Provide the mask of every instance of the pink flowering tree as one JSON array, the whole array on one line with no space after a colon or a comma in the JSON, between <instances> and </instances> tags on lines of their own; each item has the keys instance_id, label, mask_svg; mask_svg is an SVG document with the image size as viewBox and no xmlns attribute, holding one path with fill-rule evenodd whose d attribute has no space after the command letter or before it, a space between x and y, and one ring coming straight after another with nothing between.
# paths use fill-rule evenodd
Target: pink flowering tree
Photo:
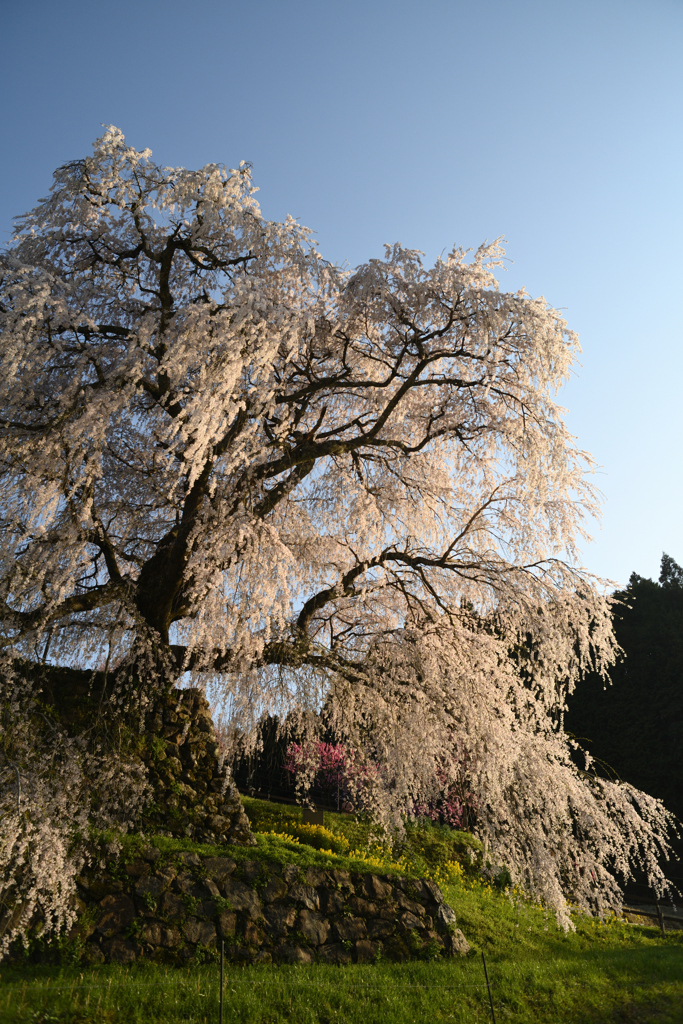
<instances>
[{"instance_id":1,"label":"pink flowering tree","mask_svg":"<svg viewBox=\"0 0 683 1024\"><path fill-rule=\"evenodd\" d=\"M373 785L381 784L379 766L347 749L343 743L330 743L318 740L310 740L300 743L293 743L288 746L284 767L295 783L297 791L303 795L320 793L327 802L334 803L341 809L348 806L358 809L363 808L363 798Z\"/></svg>"},{"instance_id":2,"label":"pink flowering tree","mask_svg":"<svg viewBox=\"0 0 683 1024\"><path fill-rule=\"evenodd\" d=\"M436 771L444 771L443 790L458 782L448 751L471 750L469 784L477 810L477 828L492 858L509 865L514 880L569 922L566 896L587 907L618 905L620 879L639 860L659 887L669 817L657 800L576 769L560 719L566 695L587 668L603 672L615 654L608 600L577 557L585 516L597 513L590 457L575 445L556 399L579 347L561 314L541 298L498 290L499 243L450 251L428 267L419 252L394 244L351 274L324 261L296 221L268 222L259 211L249 167L165 168L127 145L120 130L108 128L89 157L58 168L50 195L21 220L0 264L0 642L4 653L1 700L12 703L31 666L87 668L104 658L116 707L144 709L182 676L206 687L248 739L266 714L310 716L326 701L334 734L351 750L371 749L389 784L366 786L364 801L381 823L399 823L403 807L431 799ZM12 761L26 777L37 771L30 730L18 737ZM533 636L534 662L523 666L515 651ZM3 762L6 794L15 793L12 763Z\"/></svg>"},{"instance_id":3,"label":"pink flowering tree","mask_svg":"<svg viewBox=\"0 0 683 1024\"><path fill-rule=\"evenodd\" d=\"M470 829L476 822L476 803L468 782L468 766L466 757L460 759L448 758L449 763L448 767L437 767L434 778L434 795L429 799L414 803L412 810L417 817L428 818L434 822L445 824L454 829Z\"/></svg>"}]
</instances>

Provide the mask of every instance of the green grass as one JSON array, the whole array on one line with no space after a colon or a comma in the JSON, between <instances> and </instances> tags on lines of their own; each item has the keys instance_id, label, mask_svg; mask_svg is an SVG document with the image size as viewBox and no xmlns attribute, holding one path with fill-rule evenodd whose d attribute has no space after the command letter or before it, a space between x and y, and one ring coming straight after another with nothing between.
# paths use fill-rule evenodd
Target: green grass
<instances>
[{"instance_id":1,"label":"green grass","mask_svg":"<svg viewBox=\"0 0 683 1024\"><path fill-rule=\"evenodd\" d=\"M627 942L615 935L606 941L578 940L539 942L538 956L504 942L489 950L487 961L497 1021L521 1024L592 1024L623 1021L679 1024L683 1018L683 946L672 939L657 939L652 933ZM330 1024L399 1024L488 1021L490 1013L481 960L478 956L455 962L427 962L334 968L325 966L299 967L226 968L224 994L225 1024L279 1024L283 1022ZM60 1022L64 1024L207 1024L218 1021L219 973L216 965L183 969L139 965L129 968L106 966L85 971L72 968L59 970L6 971L0 972L0 1023L11 1024Z\"/></svg>"},{"instance_id":2,"label":"green grass","mask_svg":"<svg viewBox=\"0 0 683 1024\"><path fill-rule=\"evenodd\" d=\"M533 1024L681 1024L683 1020L683 931L662 938L655 929L631 926L614 920L606 924L577 915L575 933L564 934L540 907L512 900L468 871L467 838L428 826L411 830L401 851L375 845L372 857L387 864L395 858L440 878L446 898L458 914L458 922L474 949L465 960L327 967L225 967L224 1024L438 1024L442 1022L485 1022L491 1019L481 957L485 953L498 1023ZM180 969L151 965L82 967L0 967L0 1024L213 1024L218 1021L218 964L214 962ZM255 849L228 848L230 856L295 861L304 866L313 863L373 867L367 859L329 855L304 843L281 839L286 823L301 823L296 809L244 799L255 829L265 829ZM367 850L372 826L343 816L326 815L326 829L348 843L348 850ZM213 854L220 849L154 836L154 841L168 857L185 848ZM128 856L152 837L129 837L124 845Z\"/></svg>"},{"instance_id":3,"label":"green grass","mask_svg":"<svg viewBox=\"0 0 683 1024\"><path fill-rule=\"evenodd\" d=\"M469 834L426 824L409 826L406 835L394 843L382 841L371 821L325 812L325 827L303 825L301 808L241 797L257 838L257 847L221 846L198 843L190 839L155 835L119 834L112 831L94 833L93 838L101 843L116 839L120 843L124 860L134 859L144 847L152 843L159 848L164 859L171 859L182 851L194 851L205 857L228 853L237 861L260 859L277 863L295 863L305 869L310 866L328 866L355 871L372 871L400 873L407 876L446 878L448 866L455 862L462 863L466 872L471 870L469 850L475 858L482 845Z\"/></svg>"},{"instance_id":4,"label":"green grass","mask_svg":"<svg viewBox=\"0 0 683 1024\"><path fill-rule=\"evenodd\" d=\"M325 812L325 827L303 825L301 808L245 797L241 797L259 842L259 849L276 851L287 834L297 841L299 857L310 858L310 845L335 855L335 865L355 870L378 870L400 872L405 875L438 877L440 881L446 878L449 865L457 861L469 872L472 858L477 865L482 844L470 834L425 822L407 825L406 834L393 842L387 841L368 818ZM318 857L313 863L322 863Z\"/></svg>"}]
</instances>

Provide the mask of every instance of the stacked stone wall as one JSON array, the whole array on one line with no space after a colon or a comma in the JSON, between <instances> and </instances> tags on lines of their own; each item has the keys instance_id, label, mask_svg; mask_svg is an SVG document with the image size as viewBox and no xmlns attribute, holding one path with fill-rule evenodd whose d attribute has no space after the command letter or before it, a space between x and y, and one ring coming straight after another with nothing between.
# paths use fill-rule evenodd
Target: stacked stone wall
<instances>
[{"instance_id":1,"label":"stacked stone wall","mask_svg":"<svg viewBox=\"0 0 683 1024\"><path fill-rule=\"evenodd\" d=\"M188 688L174 690L159 700L145 722L145 759L154 793L153 801L145 816L145 825L179 836L187 836L204 842L254 845L255 841L236 789L220 761L218 744L208 703L200 690Z\"/></svg>"},{"instance_id":2,"label":"stacked stone wall","mask_svg":"<svg viewBox=\"0 0 683 1024\"><path fill-rule=\"evenodd\" d=\"M118 710L114 720L117 726L124 726L123 734L115 729L116 736L124 739L123 755L146 764L154 795L141 824L145 830L190 837L205 842L254 845L255 841L237 791L222 763L209 706L202 692L195 688L174 688L156 699L153 707L141 724L134 711L127 717ZM94 726L102 728L105 736L112 725L111 694L106 695L104 674L51 666L23 665L26 678L39 682L45 704L69 735L78 735Z\"/></svg>"},{"instance_id":3,"label":"stacked stone wall","mask_svg":"<svg viewBox=\"0 0 683 1024\"><path fill-rule=\"evenodd\" d=\"M128 962L150 960L180 964L214 955L222 939L229 960L245 963L330 963L373 962L380 958L403 961L414 957L462 955L470 949L439 887L433 881L310 868L246 860L239 864L228 856L204 857L188 852L168 858L151 846L138 858L124 865L113 855L108 864L79 878L80 918L69 938L81 944L84 962Z\"/></svg>"}]
</instances>

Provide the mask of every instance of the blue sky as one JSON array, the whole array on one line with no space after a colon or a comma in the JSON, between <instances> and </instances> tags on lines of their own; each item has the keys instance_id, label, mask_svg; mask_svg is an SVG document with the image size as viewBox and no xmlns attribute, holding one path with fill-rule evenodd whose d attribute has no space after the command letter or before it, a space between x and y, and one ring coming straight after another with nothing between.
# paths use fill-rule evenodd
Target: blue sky
<instances>
[{"instance_id":1,"label":"blue sky","mask_svg":"<svg viewBox=\"0 0 683 1024\"><path fill-rule=\"evenodd\" d=\"M0 233L7 241L13 219L47 192L55 166L88 153L102 123L113 123L139 148L150 147L159 163L190 166L251 160L264 214L276 220L290 213L314 229L324 257L353 266L381 253L385 241L422 249L430 260L455 243L470 246L503 235L512 261L500 279L503 289L524 287L563 309L583 348L582 364L562 395L570 428L601 465L596 481L605 496L603 523L583 557L588 569L624 584L632 571L657 578L662 550L683 564L683 318L681 169L683 162L683 4L678 0L410 0L317 0L200 0L109 1L4 0L0 8L1 165Z\"/></svg>"}]
</instances>

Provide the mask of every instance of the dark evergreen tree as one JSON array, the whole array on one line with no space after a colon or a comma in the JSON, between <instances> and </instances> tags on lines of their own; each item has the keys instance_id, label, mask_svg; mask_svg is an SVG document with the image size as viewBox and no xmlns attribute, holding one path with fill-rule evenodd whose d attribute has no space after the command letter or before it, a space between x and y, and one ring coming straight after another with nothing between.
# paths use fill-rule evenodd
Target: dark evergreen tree
<instances>
[{"instance_id":1,"label":"dark evergreen tree","mask_svg":"<svg viewBox=\"0 0 683 1024\"><path fill-rule=\"evenodd\" d=\"M683 820L683 570L668 554L663 554L658 583L632 573L627 589L615 595L619 602L614 611L615 634L625 656L610 670L612 685L605 687L597 677L588 676L581 681L569 702L569 710L565 720L567 729L581 739L593 756L604 763L602 770L615 773L638 788L662 799L671 811Z\"/></svg>"}]
</instances>

